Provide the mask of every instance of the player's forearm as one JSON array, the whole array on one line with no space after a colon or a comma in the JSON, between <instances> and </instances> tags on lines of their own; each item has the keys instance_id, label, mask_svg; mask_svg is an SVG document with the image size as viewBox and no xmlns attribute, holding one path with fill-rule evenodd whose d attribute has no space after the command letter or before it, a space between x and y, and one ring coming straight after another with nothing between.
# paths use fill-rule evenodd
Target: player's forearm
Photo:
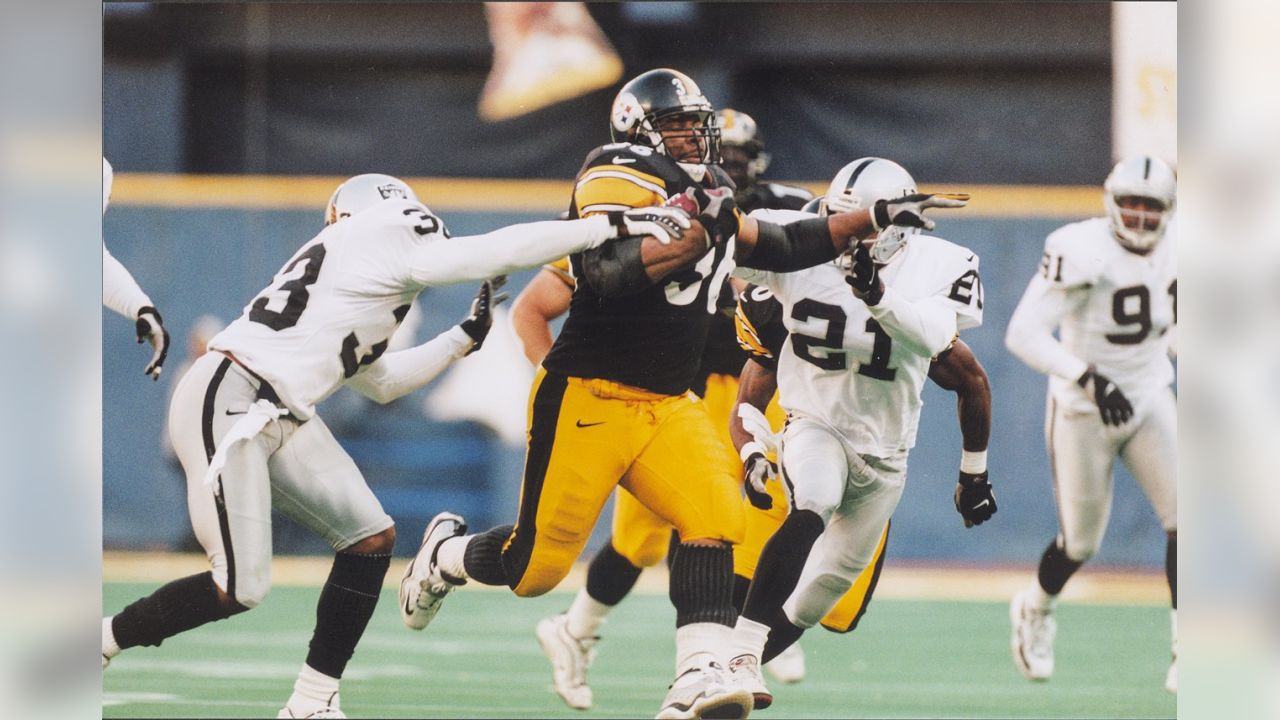
<instances>
[{"instance_id":1,"label":"player's forearm","mask_svg":"<svg viewBox=\"0 0 1280 720\"><path fill-rule=\"evenodd\" d=\"M424 245L418 253L413 272L414 279L422 285L437 285L476 281L533 267L599 246L616 235L617 230L604 215L574 221L545 221L508 226L483 235L434 240Z\"/></svg>"},{"instance_id":2,"label":"player's forearm","mask_svg":"<svg viewBox=\"0 0 1280 720\"><path fill-rule=\"evenodd\" d=\"M991 429L992 405L990 387L985 372L981 372L976 375L966 375L960 388L957 392L957 413L962 436L963 450L971 452L978 452L987 450Z\"/></svg>"},{"instance_id":3,"label":"player's forearm","mask_svg":"<svg viewBox=\"0 0 1280 720\"><path fill-rule=\"evenodd\" d=\"M707 252L707 245L680 239L665 245L652 237L632 237L622 239L583 253L582 268L585 279L598 294L607 297L623 297L636 294L655 284L674 272L695 262Z\"/></svg>"},{"instance_id":4,"label":"player's forearm","mask_svg":"<svg viewBox=\"0 0 1280 720\"><path fill-rule=\"evenodd\" d=\"M740 450L747 443L754 438L744 427L737 411L737 405L746 404L756 407L763 413L776 392L776 373L753 360L747 360L739 377L739 388L734 410L731 414L729 428L731 439L736 450Z\"/></svg>"},{"instance_id":5,"label":"player's forearm","mask_svg":"<svg viewBox=\"0 0 1280 720\"><path fill-rule=\"evenodd\" d=\"M511 320L513 329L521 345L525 356L533 366L537 367L549 352L553 342L549 322L528 302L521 302L522 298L518 298L511 311Z\"/></svg>"},{"instance_id":6,"label":"player's forearm","mask_svg":"<svg viewBox=\"0 0 1280 720\"><path fill-rule=\"evenodd\" d=\"M1053 336L1053 332L1060 322L1065 299L1051 292L1046 294L1038 286L1038 281L1033 280L1011 318L1005 339L1006 348L1024 363L1041 373L1075 381L1088 369L1088 364L1070 352Z\"/></svg>"},{"instance_id":7,"label":"player's forearm","mask_svg":"<svg viewBox=\"0 0 1280 720\"><path fill-rule=\"evenodd\" d=\"M958 331L955 311L939 299L931 298L913 302L900 295L891 287L887 287L880 301L875 306L867 306L871 315L891 338L915 354L933 358L947 348L954 340Z\"/></svg>"},{"instance_id":8,"label":"player's forearm","mask_svg":"<svg viewBox=\"0 0 1280 720\"><path fill-rule=\"evenodd\" d=\"M104 245L103 250L103 305L131 320L135 320L139 310L143 307L153 305L152 301L140 287L126 268L106 250Z\"/></svg>"},{"instance_id":9,"label":"player's forearm","mask_svg":"<svg viewBox=\"0 0 1280 720\"><path fill-rule=\"evenodd\" d=\"M737 241L737 262L745 267L776 272L790 272L815 266L832 259L847 250L851 242L874 234L869 211L856 211L800 221L781 226L748 216L742 218Z\"/></svg>"},{"instance_id":10,"label":"player's forearm","mask_svg":"<svg viewBox=\"0 0 1280 720\"><path fill-rule=\"evenodd\" d=\"M354 389L378 403L388 403L420 388L435 378L454 361L464 356L472 348L473 340L460 328L456 326L423 344L406 350L385 354L377 361L354 376L349 382Z\"/></svg>"}]
</instances>

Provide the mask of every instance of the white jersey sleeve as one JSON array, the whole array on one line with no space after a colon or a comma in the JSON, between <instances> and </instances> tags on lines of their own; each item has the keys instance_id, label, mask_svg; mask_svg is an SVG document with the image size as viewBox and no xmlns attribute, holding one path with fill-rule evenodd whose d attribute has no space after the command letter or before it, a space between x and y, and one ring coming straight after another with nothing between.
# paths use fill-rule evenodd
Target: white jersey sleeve
<instances>
[{"instance_id":1,"label":"white jersey sleeve","mask_svg":"<svg viewBox=\"0 0 1280 720\"><path fill-rule=\"evenodd\" d=\"M431 381L456 360L466 355L474 344L472 340L459 326L455 326L427 342L409 349L387 353L371 364L358 371L349 381L351 387L378 403L386 403L410 393Z\"/></svg>"},{"instance_id":2,"label":"white jersey sleeve","mask_svg":"<svg viewBox=\"0 0 1280 720\"><path fill-rule=\"evenodd\" d=\"M923 257L921 263L934 278L937 292L911 301L894 288L893 277L886 273L884 294L880 302L868 308L870 315L879 322L889 336L916 354L931 358L936 356L951 345L962 328L976 327L982 320L982 289L976 253L931 236L917 236L910 242Z\"/></svg>"},{"instance_id":3,"label":"white jersey sleeve","mask_svg":"<svg viewBox=\"0 0 1280 720\"><path fill-rule=\"evenodd\" d=\"M568 255L599 246L614 235L614 229L604 215L569 221L545 221L508 226L479 236L450 237L437 218L424 209L406 209L409 216L422 221L403 225L403 231L410 242L405 259L409 275L413 282L422 287L480 280L552 262Z\"/></svg>"},{"instance_id":4,"label":"white jersey sleeve","mask_svg":"<svg viewBox=\"0 0 1280 720\"><path fill-rule=\"evenodd\" d=\"M110 254L104 245L102 250L103 268L103 304L110 309L131 320L136 319L139 309L153 304L150 298L140 287L126 268Z\"/></svg>"}]
</instances>

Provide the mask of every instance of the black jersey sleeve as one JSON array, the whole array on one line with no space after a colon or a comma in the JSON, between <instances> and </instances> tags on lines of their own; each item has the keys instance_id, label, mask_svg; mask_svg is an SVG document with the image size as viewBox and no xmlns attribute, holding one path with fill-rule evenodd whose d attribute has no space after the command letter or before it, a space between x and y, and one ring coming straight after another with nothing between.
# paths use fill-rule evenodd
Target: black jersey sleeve
<instances>
[{"instance_id":1,"label":"black jersey sleeve","mask_svg":"<svg viewBox=\"0 0 1280 720\"><path fill-rule=\"evenodd\" d=\"M787 335L782 316L782 306L767 287L749 286L739 297L734 320L738 343L755 360L771 370L776 370L777 362Z\"/></svg>"}]
</instances>

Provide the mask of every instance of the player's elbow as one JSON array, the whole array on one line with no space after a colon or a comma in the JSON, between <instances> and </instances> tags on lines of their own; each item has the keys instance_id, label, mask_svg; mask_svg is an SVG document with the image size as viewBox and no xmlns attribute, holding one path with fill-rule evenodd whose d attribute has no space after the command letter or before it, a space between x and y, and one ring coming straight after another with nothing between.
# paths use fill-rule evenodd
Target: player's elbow
<instances>
[{"instance_id":1,"label":"player's elbow","mask_svg":"<svg viewBox=\"0 0 1280 720\"><path fill-rule=\"evenodd\" d=\"M646 272L637 250L634 255L595 251L584 254L582 263L584 279L597 294L603 297L625 297L638 294L652 284Z\"/></svg>"}]
</instances>

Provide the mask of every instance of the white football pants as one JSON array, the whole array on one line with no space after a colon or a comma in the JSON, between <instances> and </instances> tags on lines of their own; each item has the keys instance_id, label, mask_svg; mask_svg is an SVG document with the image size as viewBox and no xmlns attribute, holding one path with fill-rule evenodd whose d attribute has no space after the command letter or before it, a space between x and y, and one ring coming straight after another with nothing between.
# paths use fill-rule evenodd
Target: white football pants
<instances>
[{"instance_id":1,"label":"white football pants","mask_svg":"<svg viewBox=\"0 0 1280 720\"><path fill-rule=\"evenodd\" d=\"M1046 435L1065 554L1073 560L1082 562L1093 556L1100 547L1111 510L1113 494L1113 465L1117 455L1121 458L1148 498L1166 532L1177 530L1176 471L1177 457L1177 408L1172 390L1166 388L1138 407L1142 412L1120 427L1104 425L1096 408L1087 411L1067 410L1050 395L1047 402Z\"/></svg>"},{"instance_id":2,"label":"white football pants","mask_svg":"<svg viewBox=\"0 0 1280 720\"><path fill-rule=\"evenodd\" d=\"M793 510L811 510L822 518L825 525L803 569L796 589L784 604L783 609L790 621L799 627L808 628L818 623L847 591L861 572L872 560L885 525L892 516L902 495L906 476L906 452L887 460L858 454L839 432L823 423L808 418L790 420L784 431L782 457L784 482Z\"/></svg>"},{"instance_id":3,"label":"white football pants","mask_svg":"<svg viewBox=\"0 0 1280 720\"><path fill-rule=\"evenodd\" d=\"M218 483L205 484L204 474L221 439L257 398L260 381L220 352L210 352L199 358L179 382L170 405L169 428L174 448L187 476L188 507L195 535L207 553L216 584L245 607L255 607L269 591L272 547L271 511L274 507L324 538L337 552L394 525L354 464L318 416L302 424L287 416L269 423L257 436L239 445L239 451L229 454Z\"/></svg>"}]
</instances>

